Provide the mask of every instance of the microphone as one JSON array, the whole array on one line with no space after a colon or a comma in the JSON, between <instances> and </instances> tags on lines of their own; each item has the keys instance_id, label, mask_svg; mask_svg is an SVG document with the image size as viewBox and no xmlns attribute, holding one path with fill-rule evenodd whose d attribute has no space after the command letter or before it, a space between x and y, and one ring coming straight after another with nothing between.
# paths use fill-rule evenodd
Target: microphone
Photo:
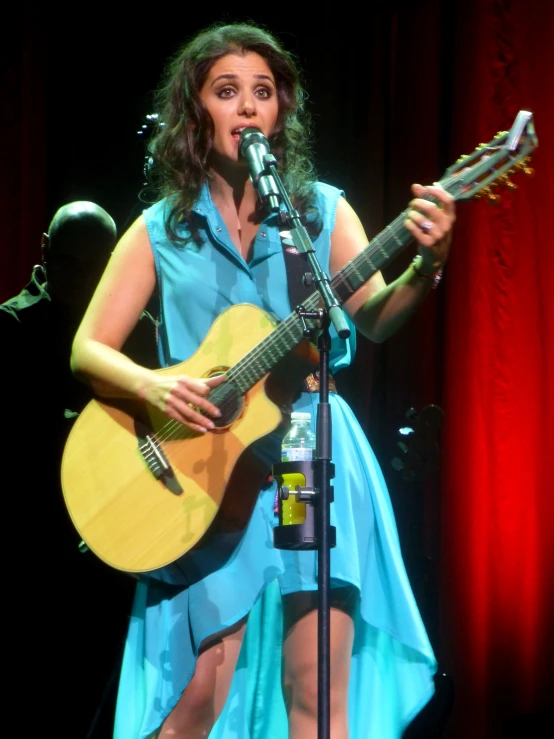
<instances>
[{"instance_id":1,"label":"microphone","mask_svg":"<svg viewBox=\"0 0 554 739\"><path fill-rule=\"evenodd\" d=\"M258 128L252 127L247 127L240 133L239 148L240 152L248 165L251 180L263 203L273 212L279 212L279 192L274 177L267 173L268 164L275 161L270 152L269 144L266 138Z\"/></svg>"}]
</instances>

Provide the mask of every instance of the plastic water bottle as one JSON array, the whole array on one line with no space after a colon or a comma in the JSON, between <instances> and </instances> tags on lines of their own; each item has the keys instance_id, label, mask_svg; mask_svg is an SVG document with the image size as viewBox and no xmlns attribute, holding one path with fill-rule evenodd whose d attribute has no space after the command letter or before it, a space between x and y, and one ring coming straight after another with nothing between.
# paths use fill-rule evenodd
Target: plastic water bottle
<instances>
[{"instance_id":1,"label":"plastic water bottle","mask_svg":"<svg viewBox=\"0 0 554 739\"><path fill-rule=\"evenodd\" d=\"M311 428L311 414L307 412L291 412L291 427L283 439L281 450L281 459L283 462L288 461L308 461L312 459L316 444L316 437Z\"/></svg>"},{"instance_id":2,"label":"plastic water bottle","mask_svg":"<svg viewBox=\"0 0 554 739\"><path fill-rule=\"evenodd\" d=\"M310 461L315 453L316 443L316 437L311 428L311 414L306 412L291 412L291 427L282 441L281 456L283 462ZM281 500L282 525L303 523L306 517L306 503L297 501L296 486L306 486L305 476L300 472L291 472L283 475L283 486L287 486L289 490L288 498Z\"/></svg>"}]
</instances>

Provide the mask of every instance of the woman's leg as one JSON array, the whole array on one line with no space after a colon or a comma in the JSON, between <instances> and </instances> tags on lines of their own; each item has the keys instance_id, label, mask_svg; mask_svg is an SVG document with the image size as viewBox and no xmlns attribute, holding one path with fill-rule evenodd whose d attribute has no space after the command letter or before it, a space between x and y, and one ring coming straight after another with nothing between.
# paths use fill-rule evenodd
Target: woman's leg
<instances>
[{"instance_id":1,"label":"woman's leg","mask_svg":"<svg viewBox=\"0 0 554 739\"><path fill-rule=\"evenodd\" d=\"M201 646L194 674L175 707L164 722L158 735L159 739L205 739L209 734L224 706L238 659L246 626L246 617L235 625L204 641Z\"/></svg>"},{"instance_id":2,"label":"woman's leg","mask_svg":"<svg viewBox=\"0 0 554 739\"><path fill-rule=\"evenodd\" d=\"M283 596L284 619L283 672L283 687L289 720L289 739L317 739L318 659L318 597L317 592L300 592ZM331 677L330 692L331 736L335 739L348 739L348 689L353 641L354 637L353 614L358 592L353 586L331 589L330 634L330 667Z\"/></svg>"}]
</instances>

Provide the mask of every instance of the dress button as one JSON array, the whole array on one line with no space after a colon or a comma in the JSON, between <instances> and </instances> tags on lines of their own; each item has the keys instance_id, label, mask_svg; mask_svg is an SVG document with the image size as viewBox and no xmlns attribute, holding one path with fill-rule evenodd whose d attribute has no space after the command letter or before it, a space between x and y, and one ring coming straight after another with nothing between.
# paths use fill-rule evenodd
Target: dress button
<instances>
[{"instance_id":1,"label":"dress button","mask_svg":"<svg viewBox=\"0 0 554 739\"><path fill-rule=\"evenodd\" d=\"M260 232L260 234L262 237L266 237L266 233L264 232Z\"/></svg>"},{"instance_id":2,"label":"dress button","mask_svg":"<svg viewBox=\"0 0 554 739\"><path fill-rule=\"evenodd\" d=\"M216 227L216 231L219 232L223 231L222 230L220 227Z\"/></svg>"}]
</instances>

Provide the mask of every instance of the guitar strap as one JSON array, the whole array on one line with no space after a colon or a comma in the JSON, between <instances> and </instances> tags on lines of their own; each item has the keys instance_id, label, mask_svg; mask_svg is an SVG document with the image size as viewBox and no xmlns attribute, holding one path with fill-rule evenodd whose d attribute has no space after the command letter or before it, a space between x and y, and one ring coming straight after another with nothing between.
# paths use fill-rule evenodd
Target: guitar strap
<instances>
[{"instance_id":1,"label":"guitar strap","mask_svg":"<svg viewBox=\"0 0 554 739\"><path fill-rule=\"evenodd\" d=\"M287 287L290 304L292 311L311 295L315 290L314 286L306 286L304 279L304 275L310 271L310 266L305 256L298 252L289 233L285 231L280 232L280 233L287 279ZM304 382L304 390L310 392L319 392L319 373L317 370L307 377ZM334 378L329 372L329 390L336 393L337 390Z\"/></svg>"},{"instance_id":2,"label":"guitar strap","mask_svg":"<svg viewBox=\"0 0 554 739\"><path fill-rule=\"evenodd\" d=\"M293 310L314 292L314 286L307 287L304 283L304 274L309 271L309 264L305 256L298 252L289 233L285 231L280 232L284 260L287 277L287 287L291 309Z\"/></svg>"}]
</instances>

